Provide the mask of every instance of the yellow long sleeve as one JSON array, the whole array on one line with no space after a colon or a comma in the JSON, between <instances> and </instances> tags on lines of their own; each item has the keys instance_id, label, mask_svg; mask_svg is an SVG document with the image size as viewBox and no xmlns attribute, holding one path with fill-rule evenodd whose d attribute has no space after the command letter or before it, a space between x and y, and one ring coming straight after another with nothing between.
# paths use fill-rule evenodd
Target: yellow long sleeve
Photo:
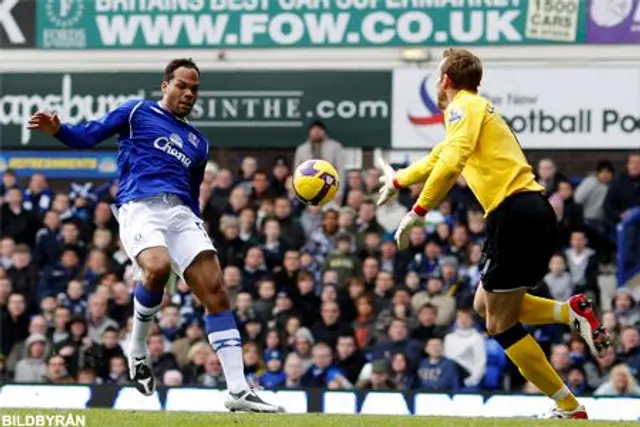
<instances>
[{"instance_id":1,"label":"yellow long sleeve","mask_svg":"<svg viewBox=\"0 0 640 427\"><path fill-rule=\"evenodd\" d=\"M437 162L433 168L420 194L416 204L421 210L428 211L437 205L446 195L455 183L457 178L465 167L467 161L475 149L482 126L484 115L484 105L479 103L459 102L453 102L445 113L447 132L447 139L442 143Z\"/></svg>"},{"instance_id":2,"label":"yellow long sleeve","mask_svg":"<svg viewBox=\"0 0 640 427\"><path fill-rule=\"evenodd\" d=\"M399 186L404 188L420 182L425 182L431 173L438 160L443 144L441 143L433 148L427 157L421 159L413 163L406 168L397 171L396 176L396 180Z\"/></svg>"}]
</instances>

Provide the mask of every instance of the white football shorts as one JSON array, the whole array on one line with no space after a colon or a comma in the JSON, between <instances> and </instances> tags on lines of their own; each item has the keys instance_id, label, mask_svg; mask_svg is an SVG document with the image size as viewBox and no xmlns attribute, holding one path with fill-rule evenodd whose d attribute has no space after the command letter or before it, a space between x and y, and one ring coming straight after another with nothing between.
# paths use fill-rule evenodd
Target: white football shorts
<instances>
[{"instance_id":1,"label":"white football shorts","mask_svg":"<svg viewBox=\"0 0 640 427\"><path fill-rule=\"evenodd\" d=\"M194 214L177 196L169 194L164 194L153 197L129 202L122 205L117 211L117 218L120 229L120 237L123 247L133 264L134 268L134 280L142 280L142 272L136 261L137 255L147 248L162 246L167 248L175 274L182 278L184 272L202 251L216 251L204 227L203 221Z\"/></svg>"}]
</instances>

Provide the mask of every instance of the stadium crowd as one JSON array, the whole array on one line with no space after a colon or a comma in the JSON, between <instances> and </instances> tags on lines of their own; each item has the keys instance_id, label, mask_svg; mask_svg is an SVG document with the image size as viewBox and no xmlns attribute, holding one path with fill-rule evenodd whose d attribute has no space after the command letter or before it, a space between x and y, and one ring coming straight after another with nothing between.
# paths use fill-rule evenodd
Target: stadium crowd
<instances>
[{"instance_id":1,"label":"stadium crowd","mask_svg":"<svg viewBox=\"0 0 640 427\"><path fill-rule=\"evenodd\" d=\"M281 157L265 171L255 158L245 157L238 172L209 163L199 197L203 217L216 247L244 343L243 351L246 374L256 386L266 388L322 387L331 389L476 391L493 390L537 392L533 385L524 381L497 343L484 333L482 323L472 310L473 295L479 279L484 226L483 213L462 178L443 203L426 217L425 225L412 228L410 249L398 252L392 232L421 189L416 185L385 205L376 207L378 173L375 169L345 171L341 191L335 202L321 208L300 205L291 190L289 159ZM118 240L118 225L110 208L118 185L114 180L98 188L91 183L71 185L70 193L53 193L42 174L33 175L26 184L18 182L11 171L4 172L2 183L2 227L0 245L0 381L39 383L128 383L126 355L132 312L132 267ZM609 297L599 289L599 275L612 260L611 228L634 206L640 206L640 154L631 154L626 169L616 175L612 163L601 160L593 174L576 185L556 170L552 160L541 160L537 166L538 180L546 187L560 224L562 239L536 294L563 300L581 291L595 299L614 344L602 359L592 357L584 343L565 326L553 325L532 329L554 366L576 394L640 395L640 306L624 287ZM155 375L161 384L225 387L221 364L205 338L201 305L182 280L168 285L161 311L147 341ZM628 262L640 260L640 251L631 245ZM323 152L309 148L307 156L320 157Z\"/></svg>"}]
</instances>

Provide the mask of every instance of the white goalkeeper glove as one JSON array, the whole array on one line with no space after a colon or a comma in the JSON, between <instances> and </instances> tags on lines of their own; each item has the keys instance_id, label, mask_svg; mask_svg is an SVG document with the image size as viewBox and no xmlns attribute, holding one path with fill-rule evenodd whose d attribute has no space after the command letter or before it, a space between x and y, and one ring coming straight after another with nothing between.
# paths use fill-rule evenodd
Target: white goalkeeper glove
<instances>
[{"instance_id":1,"label":"white goalkeeper glove","mask_svg":"<svg viewBox=\"0 0 640 427\"><path fill-rule=\"evenodd\" d=\"M400 188L396 180L396 172L381 156L377 156L375 160L375 166L380 171L381 175L379 179L380 186L379 193L379 198L376 205L380 206L384 204L396 194Z\"/></svg>"},{"instance_id":2,"label":"white goalkeeper glove","mask_svg":"<svg viewBox=\"0 0 640 427\"><path fill-rule=\"evenodd\" d=\"M409 245L409 230L415 225L424 226L424 218L427 212L425 209L416 204L409 212L407 212L401 221L395 233L395 240L399 250L405 250Z\"/></svg>"}]
</instances>

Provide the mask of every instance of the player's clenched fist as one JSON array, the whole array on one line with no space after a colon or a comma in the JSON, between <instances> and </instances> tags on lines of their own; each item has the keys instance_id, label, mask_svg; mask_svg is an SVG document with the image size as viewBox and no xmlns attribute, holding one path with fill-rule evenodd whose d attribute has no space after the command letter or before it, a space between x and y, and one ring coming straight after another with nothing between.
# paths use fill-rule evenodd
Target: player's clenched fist
<instances>
[{"instance_id":1,"label":"player's clenched fist","mask_svg":"<svg viewBox=\"0 0 640 427\"><path fill-rule=\"evenodd\" d=\"M385 203L395 195L400 188L395 179L395 171L381 156L377 156L375 160L376 168L380 170L381 175L379 181L381 185L379 191L379 198L377 202L378 205L382 205Z\"/></svg>"},{"instance_id":2,"label":"player's clenched fist","mask_svg":"<svg viewBox=\"0 0 640 427\"><path fill-rule=\"evenodd\" d=\"M38 112L29 118L28 123L28 130L37 130L49 135L55 135L59 131L61 124L60 118L57 114L53 114L45 112Z\"/></svg>"}]
</instances>

